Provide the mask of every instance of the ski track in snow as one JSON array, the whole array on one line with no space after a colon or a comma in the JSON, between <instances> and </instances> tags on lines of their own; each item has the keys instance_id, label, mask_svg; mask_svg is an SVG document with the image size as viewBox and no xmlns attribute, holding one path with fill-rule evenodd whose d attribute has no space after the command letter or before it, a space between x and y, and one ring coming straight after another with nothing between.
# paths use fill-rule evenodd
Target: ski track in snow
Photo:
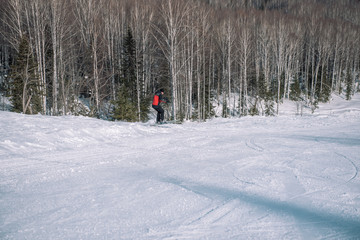
<instances>
[{"instance_id":1,"label":"ski track in snow","mask_svg":"<svg viewBox=\"0 0 360 240\"><path fill-rule=\"evenodd\" d=\"M0 239L360 239L360 180L358 172L360 164L360 110L355 107L345 107L349 102L338 102L343 110L325 105L324 114L299 117L290 116L269 118L257 117L247 117L239 119L215 119L205 123L170 124L165 127L154 127L147 123L134 123L109 122L83 117L58 117L28 116L0 111ZM354 102L360 104L360 96Z\"/></svg>"},{"instance_id":2,"label":"ski track in snow","mask_svg":"<svg viewBox=\"0 0 360 240\"><path fill-rule=\"evenodd\" d=\"M263 148L257 144L255 143L253 138L250 138L250 139L246 141L246 146L256 151L260 152L264 151L264 148Z\"/></svg>"},{"instance_id":3,"label":"ski track in snow","mask_svg":"<svg viewBox=\"0 0 360 240\"><path fill-rule=\"evenodd\" d=\"M358 168L356 164L348 157L342 154L336 152L334 152L338 155L342 157L348 161L354 168L354 175L352 176L347 181L346 179L346 183L347 183L353 180L357 177L358 173Z\"/></svg>"}]
</instances>

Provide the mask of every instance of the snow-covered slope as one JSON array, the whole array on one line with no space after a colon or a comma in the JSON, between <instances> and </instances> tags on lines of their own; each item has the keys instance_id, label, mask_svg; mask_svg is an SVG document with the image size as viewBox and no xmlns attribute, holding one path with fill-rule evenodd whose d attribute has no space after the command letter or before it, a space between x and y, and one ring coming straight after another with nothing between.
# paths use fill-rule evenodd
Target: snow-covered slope
<instances>
[{"instance_id":1,"label":"snow-covered slope","mask_svg":"<svg viewBox=\"0 0 360 240\"><path fill-rule=\"evenodd\" d=\"M358 95L350 102L336 97L331 104L323 104L313 115L295 116L294 104L290 102L281 117L245 117L238 119L216 119L203 123L189 123L157 127L142 123L109 122L90 118L69 116L65 117L30 116L0 111L0 239L360 239L360 233L360 99Z\"/></svg>"}]
</instances>

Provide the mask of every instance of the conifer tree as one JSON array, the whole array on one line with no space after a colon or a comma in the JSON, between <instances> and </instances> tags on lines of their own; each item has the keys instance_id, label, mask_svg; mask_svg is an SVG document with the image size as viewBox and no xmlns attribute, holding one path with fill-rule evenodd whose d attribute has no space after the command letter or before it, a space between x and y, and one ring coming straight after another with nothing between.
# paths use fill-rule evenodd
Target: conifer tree
<instances>
[{"instance_id":1,"label":"conifer tree","mask_svg":"<svg viewBox=\"0 0 360 240\"><path fill-rule=\"evenodd\" d=\"M226 96L224 96L223 101L222 116L223 117L225 118L229 115L227 114L228 112Z\"/></svg>"},{"instance_id":2,"label":"conifer tree","mask_svg":"<svg viewBox=\"0 0 360 240\"><path fill-rule=\"evenodd\" d=\"M136 44L134 39L130 28L128 28L127 33L127 34L124 39L123 48L123 54L121 70L122 72L122 83L124 84L128 91L133 93L135 93L130 96L135 102L136 98L135 96L136 88L136 66L137 62L136 55L135 50L136 52Z\"/></svg>"},{"instance_id":3,"label":"conifer tree","mask_svg":"<svg viewBox=\"0 0 360 240\"><path fill-rule=\"evenodd\" d=\"M302 92L301 89L300 80L299 79L295 79L291 84L290 86L290 90L289 99L296 102L297 110L297 114L301 114L302 116L303 107L303 103L300 101L302 100L301 96Z\"/></svg>"},{"instance_id":4,"label":"conifer tree","mask_svg":"<svg viewBox=\"0 0 360 240\"><path fill-rule=\"evenodd\" d=\"M134 105L130 95L131 93L128 92L126 86L121 86L117 94L117 96L114 102L113 102L115 107L112 115L113 119L118 120L126 121L129 122L133 122L137 121L136 108L136 106Z\"/></svg>"},{"instance_id":5,"label":"conifer tree","mask_svg":"<svg viewBox=\"0 0 360 240\"><path fill-rule=\"evenodd\" d=\"M280 95L278 99L278 101L282 100L283 95L284 97L285 87L285 73L284 70L281 74L280 79Z\"/></svg>"},{"instance_id":6,"label":"conifer tree","mask_svg":"<svg viewBox=\"0 0 360 240\"><path fill-rule=\"evenodd\" d=\"M250 108L249 113L251 116L259 115L259 111L257 107L258 97L256 97L255 102Z\"/></svg>"},{"instance_id":7,"label":"conifer tree","mask_svg":"<svg viewBox=\"0 0 360 240\"><path fill-rule=\"evenodd\" d=\"M137 120L136 97L136 59L135 54L136 48L135 41L133 38L132 33L130 28L128 28L127 34L124 39L123 46L123 55L121 63L121 71L120 84L114 104L114 109L113 118L117 120L123 120L132 122Z\"/></svg>"},{"instance_id":8,"label":"conifer tree","mask_svg":"<svg viewBox=\"0 0 360 240\"><path fill-rule=\"evenodd\" d=\"M247 99L243 93L241 96L241 98L239 98L239 110L240 116L247 116L248 112Z\"/></svg>"},{"instance_id":9,"label":"conifer tree","mask_svg":"<svg viewBox=\"0 0 360 240\"><path fill-rule=\"evenodd\" d=\"M322 102L328 102L330 100L331 90L331 83L328 79L327 77L327 73L324 71L323 70L325 69L321 69L322 71L321 70L322 77L322 81L320 85L320 95L319 100Z\"/></svg>"},{"instance_id":10,"label":"conifer tree","mask_svg":"<svg viewBox=\"0 0 360 240\"><path fill-rule=\"evenodd\" d=\"M276 84L271 85L268 87L265 82L265 78L260 75L259 82L263 84L260 89L260 95L262 99L263 97L265 108L264 106L264 110L265 116L274 116L275 114L275 99L277 99L277 88Z\"/></svg>"},{"instance_id":11,"label":"conifer tree","mask_svg":"<svg viewBox=\"0 0 360 240\"><path fill-rule=\"evenodd\" d=\"M258 97L259 95L260 99L265 99L267 95L267 87L266 85L264 72L261 72L259 76L258 93Z\"/></svg>"},{"instance_id":12,"label":"conifer tree","mask_svg":"<svg viewBox=\"0 0 360 240\"><path fill-rule=\"evenodd\" d=\"M146 96L142 96L140 104L140 120L144 122L148 120L149 119L148 115L150 111L149 102L151 101L152 95L148 95Z\"/></svg>"},{"instance_id":13,"label":"conifer tree","mask_svg":"<svg viewBox=\"0 0 360 240\"><path fill-rule=\"evenodd\" d=\"M209 81L205 81L204 88L204 120L213 117L215 114L214 107L212 103L214 102L214 96L212 92L209 87Z\"/></svg>"},{"instance_id":14,"label":"conifer tree","mask_svg":"<svg viewBox=\"0 0 360 240\"><path fill-rule=\"evenodd\" d=\"M37 74L37 64L34 58L31 50L29 44L28 40L25 35L21 40L19 46L19 50L15 64L11 66L11 72L10 93L12 105L13 105L12 110L16 112L20 112L30 114L36 114L42 111L41 104L41 95L39 83L40 83L39 78Z\"/></svg>"},{"instance_id":15,"label":"conifer tree","mask_svg":"<svg viewBox=\"0 0 360 240\"><path fill-rule=\"evenodd\" d=\"M351 100L351 98L353 90L352 81L351 76L349 68L347 71L346 78L346 93L345 91L346 96L346 100Z\"/></svg>"},{"instance_id":16,"label":"conifer tree","mask_svg":"<svg viewBox=\"0 0 360 240\"><path fill-rule=\"evenodd\" d=\"M299 101L301 98L301 91L300 82L297 78L290 86L290 97L289 95L290 100L295 101Z\"/></svg>"},{"instance_id":17,"label":"conifer tree","mask_svg":"<svg viewBox=\"0 0 360 240\"><path fill-rule=\"evenodd\" d=\"M268 116L273 116L275 115L275 111L274 102L271 95L273 95L269 92L268 92L266 97L265 100L265 115Z\"/></svg>"}]
</instances>

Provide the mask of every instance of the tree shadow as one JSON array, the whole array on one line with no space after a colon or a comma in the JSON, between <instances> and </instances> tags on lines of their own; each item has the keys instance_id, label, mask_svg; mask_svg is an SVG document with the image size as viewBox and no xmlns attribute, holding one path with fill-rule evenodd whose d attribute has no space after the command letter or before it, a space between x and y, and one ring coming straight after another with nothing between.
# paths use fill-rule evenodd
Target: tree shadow
<instances>
[{"instance_id":1,"label":"tree shadow","mask_svg":"<svg viewBox=\"0 0 360 240\"><path fill-rule=\"evenodd\" d=\"M327 228L337 232L341 232L341 235L347 236L351 239L355 239L360 238L360 220L327 212L322 209L316 209L313 207L298 206L293 203L281 201L237 190L230 189L198 183L191 182L184 179L172 177L165 177L160 179L161 182L172 184L194 193L210 199L219 199L227 201L236 199L249 204L254 205L254 207L262 208L266 211L270 211L281 214L291 216L301 222L316 225L317 228Z\"/></svg>"}]
</instances>

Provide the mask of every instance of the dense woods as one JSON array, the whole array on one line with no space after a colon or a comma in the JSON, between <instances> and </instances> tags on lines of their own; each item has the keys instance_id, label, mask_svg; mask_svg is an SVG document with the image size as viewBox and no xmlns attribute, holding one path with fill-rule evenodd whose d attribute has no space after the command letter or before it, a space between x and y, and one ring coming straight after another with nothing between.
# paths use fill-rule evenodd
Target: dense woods
<instances>
[{"instance_id":1,"label":"dense woods","mask_svg":"<svg viewBox=\"0 0 360 240\"><path fill-rule=\"evenodd\" d=\"M237 0L26 0L0 0L1 29L0 44L0 72L1 94L11 99L13 111L34 114L38 113L52 115L80 114L107 119L116 119L130 121L146 121L151 107L151 98L157 89L164 87L171 103L166 106L168 118L176 120L192 119L204 120L214 116L214 106L222 106L222 117L252 115L277 115L282 100L289 99L315 110L318 102L327 102L332 92L349 99L359 88L360 46L360 2L355 0Z\"/></svg>"}]
</instances>

